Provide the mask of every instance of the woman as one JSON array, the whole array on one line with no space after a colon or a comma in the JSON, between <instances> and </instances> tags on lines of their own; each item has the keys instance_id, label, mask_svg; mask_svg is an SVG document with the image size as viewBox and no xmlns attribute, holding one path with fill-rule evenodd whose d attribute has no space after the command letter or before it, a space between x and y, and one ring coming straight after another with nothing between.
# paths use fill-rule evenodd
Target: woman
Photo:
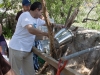
<instances>
[{"instance_id":1,"label":"woman","mask_svg":"<svg viewBox=\"0 0 100 75\"><path fill-rule=\"evenodd\" d=\"M12 69L11 71L11 66L9 64L4 58L1 53L2 52L3 54L3 49L2 51L3 48L2 41L6 43L6 42L2 34L2 27L0 23L0 75L15 75L14 71Z\"/></svg>"},{"instance_id":2,"label":"woman","mask_svg":"<svg viewBox=\"0 0 100 75\"><path fill-rule=\"evenodd\" d=\"M7 55L8 57L8 47L5 39L2 33L2 27L0 23L0 51L2 55Z\"/></svg>"}]
</instances>

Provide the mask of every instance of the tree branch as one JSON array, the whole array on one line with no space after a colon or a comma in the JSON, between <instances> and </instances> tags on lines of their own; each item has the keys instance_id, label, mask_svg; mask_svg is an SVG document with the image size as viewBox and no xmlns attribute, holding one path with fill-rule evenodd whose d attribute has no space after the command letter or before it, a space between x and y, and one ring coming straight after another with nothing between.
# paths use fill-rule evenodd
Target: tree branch
<instances>
[{"instance_id":1,"label":"tree branch","mask_svg":"<svg viewBox=\"0 0 100 75\"><path fill-rule=\"evenodd\" d=\"M74 20L78 13L79 9L79 7L77 7L74 11L71 16L68 20L68 21L65 26L66 26L67 29L70 28L70 27L72 24Z\"/></svg>"},{"instance_id":2,"label":"tree branch","mask_svg":"<svg viewBox=\"0 0 100 75\"><path fill-rule=\"evenodd\" d=\"M73 6L71 5L69 9L67 19L66 17L65 25L66 25L70 16L72 9Z\"/></svg>"},{"instance_id":3,"label":"tree branch","mask_svg":"<svg viewBox=\"0 0 100 75\"><path fill-rule=\"evenodd\" d=\"M15 1L13 1L12 0L11 5L9 5L3 13L1 17L2 17L1 21L0 19L1 25L3 25L2 22L3 18L5 14L9 9L9 8L15 4ZM4 0L3 0L5 4L5 8L6 6L6 4Z\"/></svg>"},{"instance_id":4,"label":"tree branch","mask_svg":"<svg viewBox=\"0 0 100 75\"><path fill-rule=\"evenodd\" d=\"M87 17L87 19L90 13L94 8L96 6L92 7L90 11L88 12Z\"/></svg>"},{"instance_id":5,"label":"tree branch","mask_svg":"<svg viewBox=\"0 0 100 75\"><path fill-rule=\"evenodd\" d=\"M84 21L81 22L85 23L83 22L87 22L87 20L96 21L98 21L98 18L97 20L93 19L89 19L88 17L90 13L95 7L96 6L92 7L90 11L88 13L86 18L82 20Z\"/></svg>"},{"instance_id":6,"label":"tree branch","mask_svg":"<svg viewBox=\"0 0 100 75\"><path fill-rule=\"evenodd\" d=\"M87 20L94 21L98 21L100 18L96 19L85 18L85 20L84 18L82 22L87 22Z\"/></svg>"}]
</instances>

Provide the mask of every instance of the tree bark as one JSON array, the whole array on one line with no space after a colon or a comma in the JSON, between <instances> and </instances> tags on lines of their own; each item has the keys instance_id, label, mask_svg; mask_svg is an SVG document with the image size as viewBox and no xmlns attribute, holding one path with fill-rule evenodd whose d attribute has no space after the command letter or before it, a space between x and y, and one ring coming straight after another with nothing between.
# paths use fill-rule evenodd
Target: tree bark
<instances>
[{"instance_id":1,"label":"tree bark","mask_svg":"<svg viewBox=\"0 0 100 75\"><path fill-rule=\"evenodd\" d=\"M43 9L43 12L45 20L48 30L49 37L50 43L50 56L54 58L56 58L57 55L56 54L55 46L54 41L54 35L52 25L49 20L48 16L47 7L46 9L46 4L45 0L41 0ZM48 66L47 61L46 63L43 67L42 69L43 70ZM41 71L41 73L42 72L44 71ZM54 73L54 75L55 75L55 74Z\"/></svg>"}]
</instances>

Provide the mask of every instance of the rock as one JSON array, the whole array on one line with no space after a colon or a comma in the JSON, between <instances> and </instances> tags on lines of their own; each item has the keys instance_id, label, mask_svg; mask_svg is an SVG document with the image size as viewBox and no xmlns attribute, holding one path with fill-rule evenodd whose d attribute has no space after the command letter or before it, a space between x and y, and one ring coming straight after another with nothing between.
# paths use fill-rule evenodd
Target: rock
<instances>
[{"instance_id":1,"label":"rock","mask_svg":"<svg viewBox=\"0 0 100 75\"><path fill-rule=\"evenodd\" d=\"M62 52L67 52L62 54L64 55L68 55L79 51L84 50L88 48L91 48L100 44L100 32L96 30L89 30L81 28L77 28L79 29L75 32L75 35L73 39L73 42L69 44L67 43L66 42L65 47L68 47L63 49L62 47ZM70 60L69 61L68 66L67 64L68 67L71 66L69 67L74 66L78 66L80 64L84 65L84 66L90 70L93 68L97 60L99 59L100 55L100 50L96 51L94 51L89 53L83 54L85 55L81 55L78 57L74 58ZM77 69L77 68L78 67L74 68Z\"/></svg>"}]
</instances>

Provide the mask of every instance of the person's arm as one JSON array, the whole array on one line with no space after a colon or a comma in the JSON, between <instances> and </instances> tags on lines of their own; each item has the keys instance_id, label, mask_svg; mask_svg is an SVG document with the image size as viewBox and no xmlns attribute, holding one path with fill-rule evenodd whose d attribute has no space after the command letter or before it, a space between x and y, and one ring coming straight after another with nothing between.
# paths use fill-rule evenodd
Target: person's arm
<instances>
[{"instance_id":1,"label":"person's arm","mask_svg":"<svg viewBox=\"0 0 100 75\"><path fill-rule=\"evenodd\" d=\"M21 19L21 26L26 28L30 34L36 35L39 36L47 36L48 38L48 33L46 32L42 32L42 31L38 29L33 26L33 20L29 17L30 16L25 13L23 13L19 18L20 21ZM39 23L39 25L40 25L40 24ZM42 24L41 23L41 25L42 25Z\"/></svg>"},{"instance_id":2,"label":"person's arm","mask_svg":"<svg viewBox=\"0 0 100 75\"><path fill-rule=\"evenodd\" d=\"M48 33L44 32L42 32L42 31L35 28L31 25L26 25L25 27L29 32L30 33L34 35L41 36L47 36L48 38Z\"/></svg>"},{"instance_id":3,"label":"person's arm","mask_svg":"<svg viewBox=\"0 0 100 75\"><path fill-rule=\"evenodd\" d=\"M10 68L4 75L16 75L14 71ZM3 62L6 62L10 67L10 64L8 64L9 62L5 60L7 59L2 58L6 61ZM7 66L5 69L6 71Z\"/></svg>"},{"instance_id":4,"label":"person's arm","mask_svg":"<svg viewBox=\"0 0 100 75\"><path fill-rule=\"evenodd\" d=\"M11 69L4 75L16 75L12 69Z\"/></svg>"},{"instance_id":5,"label":"person's arm","mask_svg":"<svg viewBox=\"0 0 100 75\"><path fill-rule=\"evenodd\" d=\"M2 27L0 23L0 36L2 33Z\"/></svg>"},{"instance_id":6,"label":"person's arm","mask_svg":"<svg viewBox=\"0 0 100 75\"><path fill-rule=\"evenodd\" d=\"M0 54L0 67L1 65L0 70L1 70L3 75L15 75L14 71L12 70L10 65L8 61L3 57L1 53Z\"/></svg>"}]
</instances>

